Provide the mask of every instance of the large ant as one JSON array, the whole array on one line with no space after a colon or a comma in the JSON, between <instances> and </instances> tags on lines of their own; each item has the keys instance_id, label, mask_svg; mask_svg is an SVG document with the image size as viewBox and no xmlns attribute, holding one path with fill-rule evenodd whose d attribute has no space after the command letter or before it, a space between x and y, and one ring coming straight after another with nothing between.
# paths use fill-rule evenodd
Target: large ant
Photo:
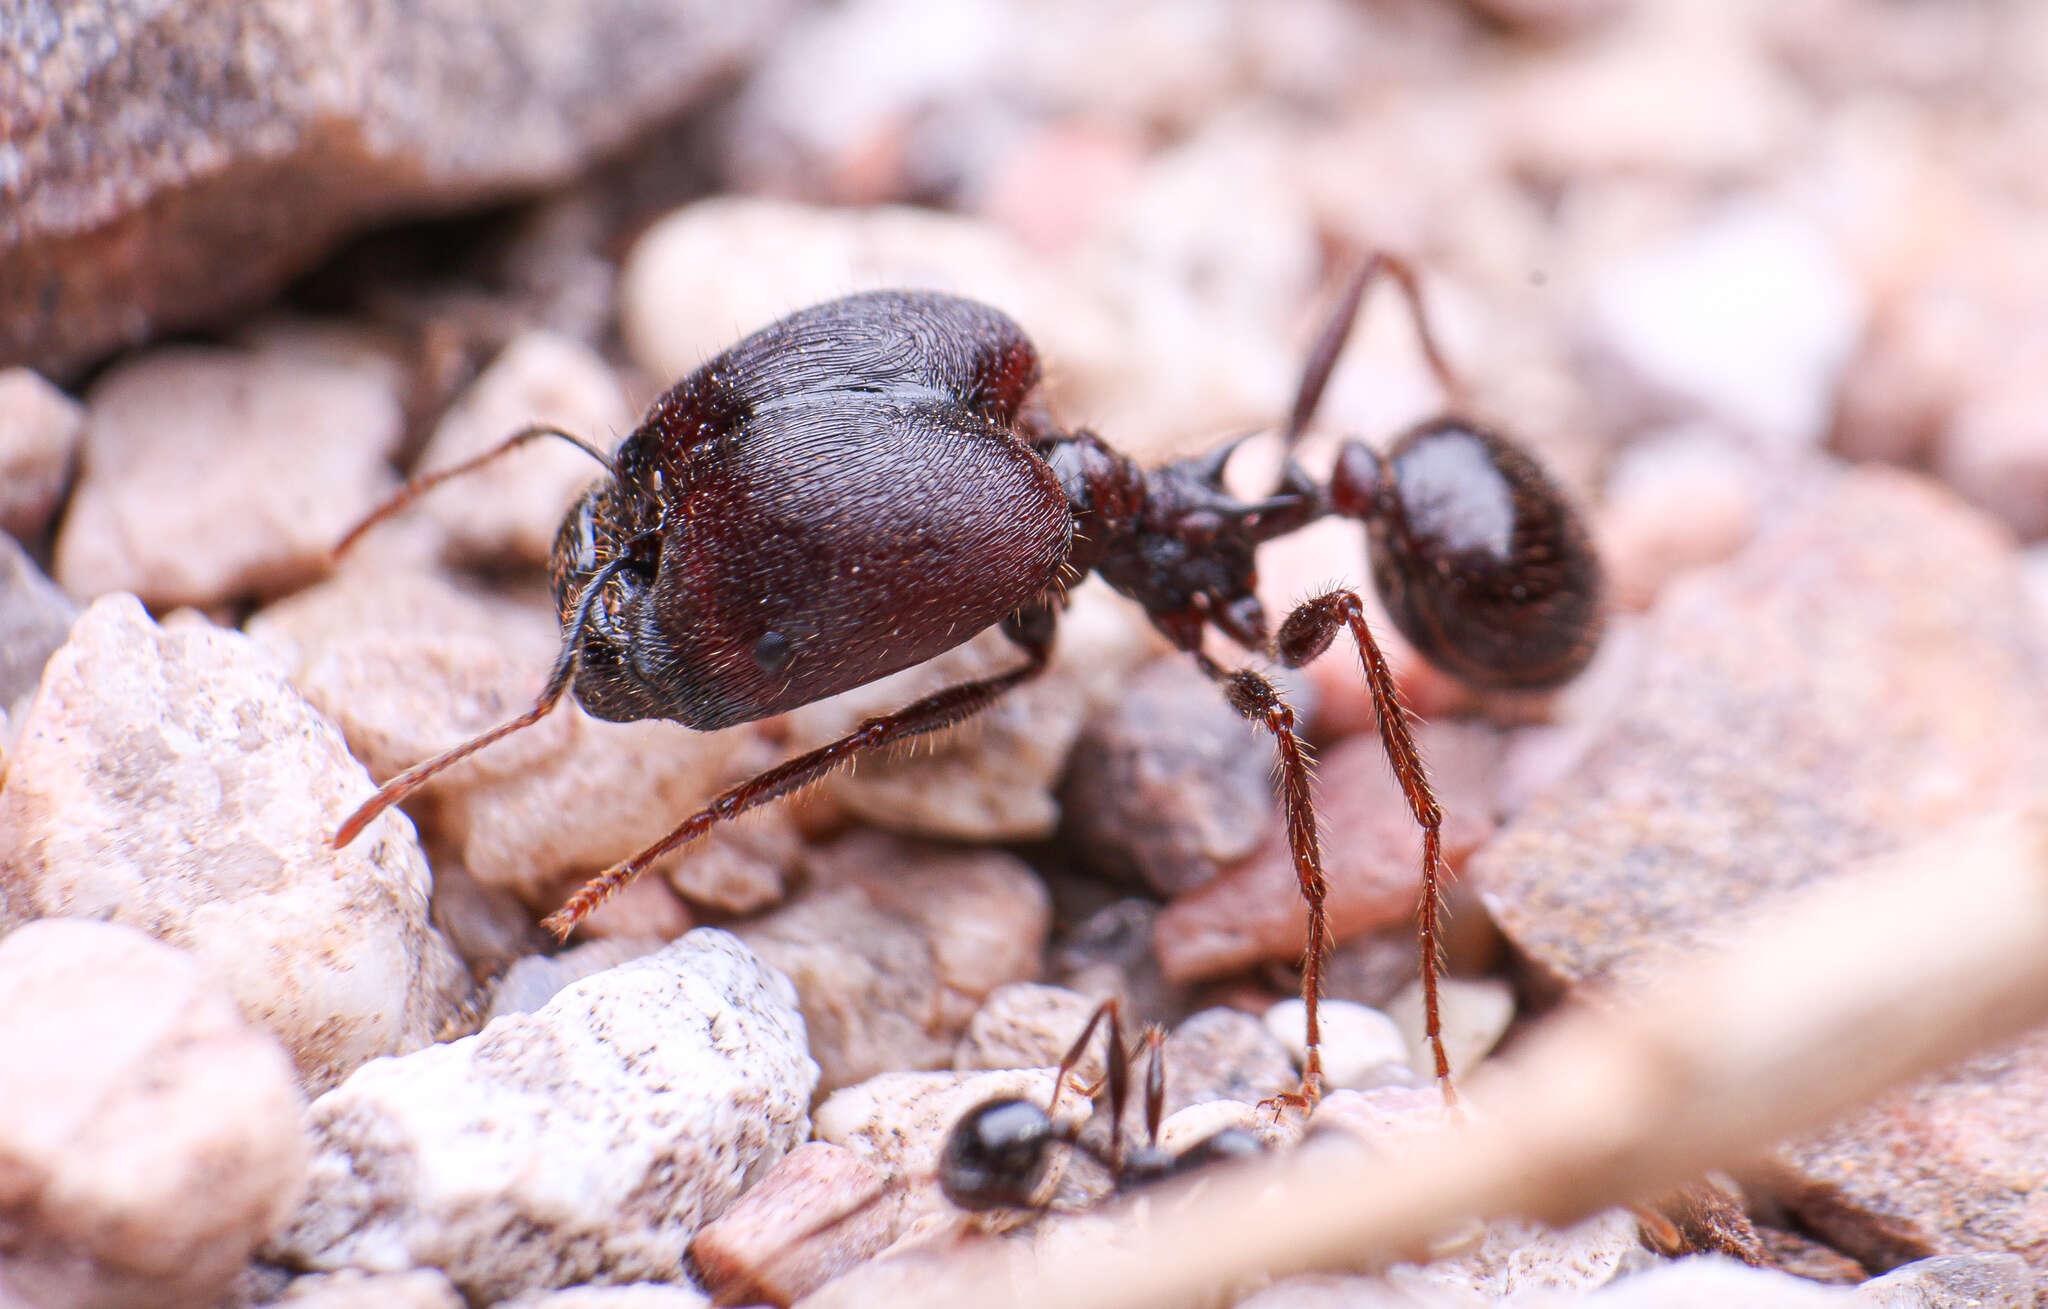
<instances>
[{"instance_id":1,"label":"large ant","mask_svg":"<svg viewBox=\"0 0 2048 1309\"><path fill-rule=\"evenodd\" d=\"M1190 1173L1215 1162L1260 1153L1265 1148L1259 1138L1242 1128L1224 1128L1178 1153L1169 1153L1158 1144L1165 1097L1162 1033L1156 1025L1147 1027L1142 1040L1147 1056L1144 1102L1147 1143L1126 1151L1122 1144L1123 1121L1129 1094L1129 1066L1135 1052L1124 1047L1117 999L1100 1003L1057 1068L1049 1103L1042 1109L1027 1098L1004 1097L978 1104L956 1121L942 1149L937 1174L942 1191L956 1207L972 1211L1038 1208L1055 1145L1084 1153L1104 1167L1118 1191L1129 1191ZM1106 1088L1111 1138L1106 1148L1084 1137L1085 1122L1065 1126L1057 1120L1058 1104L1066 1082L1106 1019L1106 1069L1100 1082L1086 1092L1092 1100Z\"/></svg>"},{"instance_id":2,"label":"large ant","mask_svg":"<svg viewBox=\"0 0 2048 1309\"><path fill-rule=\"evenodd\" d=\"M1143 608L1155 627L1218 683L1231 706L1275 740L1289 849L1309 916L1302 983L1307 1037L1300 1102L1320 1095L1318 996L1330 942L1308 754L1292 710L1260 671L1222 665L1202 649L1208 626L1292 669L1319 657L1344 628L1359 648L1384 750L1423 837L1420 931L1426 1030L1440 1084L1451 1094L1438 1010L1441 816L1391 675L1355 591L1334 589L1294 608L1272 637L1254 588L1256 547L1333 513L1366 523L1374 580L1396 625L1426 658L1474 684L1535 689L1564 682L1587 663L1600 630L1599 566L1576 514L1534 460L1503 436L1451 414L1412 427L1382 457L1354 439L1343 444L1328 484L1319 486L1290 456L1273 494L1247 503L1224 490L1223 470L1237 442L1147 471L1085 429L1061 430L1038 403L1039 357L1016 323L988 305L934 292L872 291L812 306L753 333L673 386L610 457L573 434L542 426L522 430L482 457L408 483L359 532L432 486L539 436L565 438L609 471L567 515L552 549L551 584L565 639L543 691L529 712L391 778L338 829L337 846L452 763L542 718L571 690L586 713L613 722L665 717L707 731L776 715L926 660L997 624L1025 657L1015 669L941 690L730 788L647 849L593 877L544 923L560 937L660 856L862 754L961 722L1046 669L1065 589L1092 571ZM1428 363L1453 400L1462 393L1432 336L1412 270L1382 254L1358 270L1308 358L1282 438L1290 451L1309 424L1370 284L1384 273L1400 286Z\"/></svg>"}]
</instances>

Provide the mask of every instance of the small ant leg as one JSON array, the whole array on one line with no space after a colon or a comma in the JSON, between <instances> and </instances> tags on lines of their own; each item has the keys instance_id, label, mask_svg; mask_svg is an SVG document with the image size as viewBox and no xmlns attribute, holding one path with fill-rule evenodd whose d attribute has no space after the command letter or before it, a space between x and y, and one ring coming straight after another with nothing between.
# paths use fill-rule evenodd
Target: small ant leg
<instances>
[{"instance_id":1,"label":"small ant leg","mask_svg":"<svg viewBox=\"0 0 2048 1309\"><path fill-rule=\"evenodd\" d=\"M1322 1076L1320 1053L1319 1003L1322 972L1332 945L1326 905L1329 884L1322 867L1311 785L1312 756L1297 732L1297 717L1265 677L1249 669L1226 670L1201 651L1191 653L1207 675L1222 685L1229 703L1240 715L1273 735L1279 755L1283 804L1290 853L1302 896L1308 907L1308 935L1303 969L1302 996L1305 1008L1306 1038L1302 1083L1298 1092L1278 1099L1280 1103L1311 1107L1320 1099Z\"/></svg>"},{"instance_id":2,"label":"small ant leg","mask_svg":"<svg viewBox=\"0 0 2048 1309\"><path fill-rule=\"evenodd\" d=\"M1115 1076L1114 1067L1121 1056L1120 1005L1116 997L1109 997L1099 1004L1078 1036L1063 1056L1057 1068L1053 1090L1046 1110L1048 1117L1055 1116L1066 1081L1080 1063L1094 1034L1105 1019L1109 1025L1109 1039L1112 1049L1111 1056L1105 1062L1105 1080ZM1084 1091L1090 1099L1100 1092L1103 1082L1098 1082Z\"/></svg>"},{"instance_id":3,"label":"small ant leg","mask_svg":"<svg viewBox=\"0 0 2048 1309\"><path fill-rule=\"evenodd\" d=\"M387 519L441 483L474 470L521 446L539 438L552 436L566 441L587 453L613 475L617 475L612 458L581 437L551 425L537 424L520 429L492 448L450 467L411 478L351 530L333 547L332 554L337 557L344 553L368 530Z\"/></svg>"},{"instance_id":4,"label":"small ant leg","mask_svg":"<svg viewBox=\"0 0 2048 1309\"><path fill-rule=\"evenodd\" d=\"M1050 617L1033 613L1005 622L1004 630L1028 655L1027 663L1009 672L943 689L890 714L865 720L852 733L736 784L648 848L590 879L541 925L564 941L577 925L607 899L662 856L747 811L805 787L863 753L951 726L982 712L1005 693L1041 674L1049 664Z\"/></svg>"},{"instance_id":5,"label":"small ant leg","mask_svg":"<svg viewBox=\"0 0 2048 1309\"><path fill-rule=\"evenodd\" d=\"M1321 595L1298 606L1282 624L1273 645L1284 665L1297 669L1326 652L1340 626L1348 627L1360 653L1386 758L1423 833L1422 892L1420 908L1421 974L1425 1015L1425 1034L1447 1106L1456 1102L1441 1032L1439 983L1443 968L1441 932L1442 898L1440 845L1442 816L1389 667L1364 618L1363 604L1355 592L1338 590Z\"/></svg>"},{"instance_id":6,"label":"small ant leg","mask_svg":"<svg viewBox=\"0 0 2048 1309\"><path fill-rule=\"evenodd\" d=\"M1450 408L1459 409L1465 391L1437 343L1421 297L1419 280L1412 266L1403 259L1384 252L1373 252L1351 279L1309 353L1283 433L1283 448L1291 449L1312 420L1372 282L1383 273L1394 280L1408 306L1414 330L1427 363L1445 394Z\"/></svg>"}]
</instances>

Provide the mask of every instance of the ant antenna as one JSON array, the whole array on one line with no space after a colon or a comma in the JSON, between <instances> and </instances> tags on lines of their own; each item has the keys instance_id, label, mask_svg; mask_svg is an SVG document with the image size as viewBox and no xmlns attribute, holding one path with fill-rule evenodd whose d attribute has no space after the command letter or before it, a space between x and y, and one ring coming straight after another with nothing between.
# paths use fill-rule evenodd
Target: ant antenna
<instances>
[{"instance_id":1,"label":"ant antenna","mask_svg":"<svg viewBox=\"0 0 2048 1309\"><path fill-rule=\"evenodd\" d=\"M403 509L428 491L448 480L475 470L509 452L538 438L552 436L567 441L593 458L616 478L616 468L611 457L581 437L555 426L536 424L521 429L491 449L448 468L415 476L402 485L394 494L347 533L332 549L331 556L340 557L368 530Z\"/></svg>"},{"instance_id":2,"label":"ant antenna","mask_svg":"<svg viewBox=\"0 0 2048 1309\"><path fill-rule=\"evenodd\" d=\"M1375 251L1352 276L1336 308L1320 334L1305 363L1292 410L1283 431L1283 448L1291 450L1313 417L1360 310L1367 291L1382 273L1393 279L1407 304L1415 334L1427 363L1453 410L1461 408L1465 390L1438 345L1422 300L1418 276L1411 265L1399 257Z\"/></svg>"},{"instance_id":3,"label":"ant antenna","mask_svg":"<svg viewBox=\"0 0 2048 1309\"><path fill-rule=\"evenodd\" d=\"M564 645L534 706L524 714L394 776L352 814L335 833L330 845L337 849L348 846L380 813L407 797L435 775L477 751L535 723L555 708L572 681L586 625L604 586L630 561L630 549L637 539L595 573L579 597Z\"/></svg>"}]
</instances>

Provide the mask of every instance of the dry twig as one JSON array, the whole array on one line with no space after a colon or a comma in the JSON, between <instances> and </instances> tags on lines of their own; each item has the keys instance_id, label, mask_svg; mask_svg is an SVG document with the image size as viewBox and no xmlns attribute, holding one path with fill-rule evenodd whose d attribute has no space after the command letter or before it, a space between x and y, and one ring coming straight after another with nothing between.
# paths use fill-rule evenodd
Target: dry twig
<instances>
[{"instance_id":1,"label":"dry twig","mask_svg":"<svg viewBox=\"0 0 2048 1309\"><path fill-rule=\"evenodd\" d=\"M1776 907L1725 952L1687 962L1616 1010L1576 1005L1471 1081L1474 1116L1407 1145L1401 1157L1361 1172L1327 1150L1268 1160L1202 1180L1186 1204L1128 1205L1118 1241L1009 1279L1010 1264L985 1247L964 1250L939 1271L922 1303L1075 1306L1178 1306L1212 1301L1220 1289L1300 1271L1368 1266L1400 1259L1468 1219L1517 1214L1561 1225L1616 1204L1642 1200L1716 1167L1739 1163L1900 1083L2048 1021L2048 816L1988 821L1840 879L1821 892Z\"/></svg>"}]
</instances>

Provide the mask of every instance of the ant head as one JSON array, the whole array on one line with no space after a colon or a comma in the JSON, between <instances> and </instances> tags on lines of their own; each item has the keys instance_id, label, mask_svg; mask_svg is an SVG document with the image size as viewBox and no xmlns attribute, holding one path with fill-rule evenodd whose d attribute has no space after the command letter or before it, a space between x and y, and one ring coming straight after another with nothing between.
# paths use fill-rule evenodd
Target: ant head
<instances>
[{"instance_id":1,"label":"ant head","mask_svg":"<svg viewBox=\"0 0 2048 1309\"><path fill-rule=\"evenodd\" d=\"M640 675L631 659L629 634L637 628L653 584L659 557L659 540L639 520L637 499L626 492L618 479L609 479L592 486L565 517L551 551L551 589L566 642L576 643L575 696L588 714L611 722L666 716L666 705ZM585 607L586 591L598 587Z\"/></svg>"},{"instance_id":2,"label":"ant head","mask_svg":"<svg viewBox=\"0 0 2048 1309\"><path fill-rule=\"evenodd\" d=\"M961 1117L948 1136L939 1162L938 1179L949 1200L963 1210L978 1211L1001 1208L1032 1208L1042 1186L1055 1142L1065 1139L1045 1109L1025 1099L1005 1098L985 1102Z\"/></svg>"},{"instance_id":3,"label":"ant head","mask_svg":"<svg viewBox=\"0 0 2048 1309\"><path fill-rule=\"evenodd\" d=\"M1427 659L1475 685L1500 689L1542 689L1558 685L1582 671L1597 644L1602 624L1599 565L1587 532L1566 496L1522 448L1476 423L1445 416L1411 429L1381 458L1356 441L1345 444L1333 475L1329 496L1334 511L1366 522L1374 580L1396 626Z\"/></svg>"}]
</instances>

